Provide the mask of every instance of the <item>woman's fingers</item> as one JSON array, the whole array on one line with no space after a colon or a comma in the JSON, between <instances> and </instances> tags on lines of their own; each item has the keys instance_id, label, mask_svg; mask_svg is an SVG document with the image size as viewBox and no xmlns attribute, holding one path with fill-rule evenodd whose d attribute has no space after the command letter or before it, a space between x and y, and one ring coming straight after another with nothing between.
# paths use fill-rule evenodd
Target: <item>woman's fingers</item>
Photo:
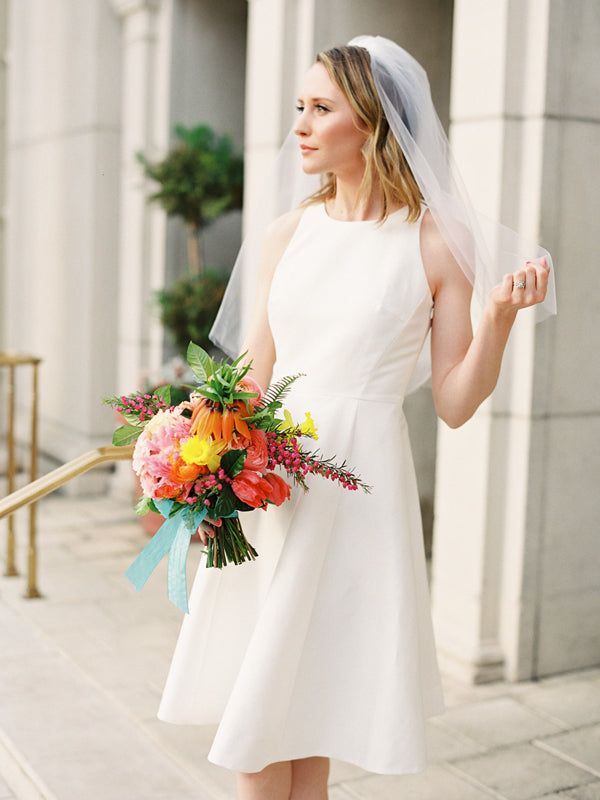
<instances>
[{"instance_id":1,"label":"woman's fingers","mask_svg":"<svg viewBox=\"0 0 600 800\"><path fill-rule=\"evenodd\" d=\"M524 306L529 306L534 305L543 301L546 294L548 282L549 269L545 257L536 262L527 262L524 270L514 274L520 276L515 279L515 287L517 292L522 291L522 296L521 300Z\"/></svg>"},{"instance_id":2,"label":"woman's fingers","mask_svg":"<svg viewBox=\"0 0 600 800\"><path fill-rule=\"evenodd\" d=\"M543 302L547 291L549 272L549 268L545 258L541 258L538 262L527 262L524 268L513 273L509 273L505 275L501 284L498 288L494 299L499 305L516 309L523 308Z\"/></svg>"},{"instance_id":3,"label":"woman's fingers","mask_svg":"<svg viewBox=\"0 0 600 800\"><path fill-rule=\"evenodd\" d=\"M197 529L197 533L203 546L207 546L209 537L214 539L215 533L214 527L210 524L204 521ZM218 522L220 523L220 519Z\"/></svg>"}]
</instances>

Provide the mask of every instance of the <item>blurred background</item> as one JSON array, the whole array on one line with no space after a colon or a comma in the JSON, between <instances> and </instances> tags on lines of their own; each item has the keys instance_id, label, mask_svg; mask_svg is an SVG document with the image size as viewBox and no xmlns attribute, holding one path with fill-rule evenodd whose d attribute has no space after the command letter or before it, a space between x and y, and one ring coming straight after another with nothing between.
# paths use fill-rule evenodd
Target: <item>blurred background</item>
<instances>
[{"instance_id":1,"label":"blurred background","mask_svg":"<svg viewBox=\"0 0 600 800\"><path fill-rule=\"evenodd\" d=\"M446 670L470 681L529 678L600 664L600 501L600 370L597 352L600 287L596 245L600 204L600 3L593 0L139 0L0 0L0 350L40 357L40 468L42 472L110 440L115 421L101 398L182 377L177 356L191 324L206 327L240 243L244 218L260 195L262 179L292 123L299 80L319 50L362 33L386 35L406 48L426 67L440 118L448 129L461 172L478 208L545 244L555 258L559 316L538 326L525 313L513 333L498 390L465 427L455 432L437 423L426 388L407 401L431 569L432 599L440 656ZM94 470L64 490L82 495L133 492L126 470ZM29 374L18 374L16 410L17 438L25 453L30 409ZM6 408L6 378L1 373L2 408ZM6 414L1 413L0 432L6 433Z\"/></svg>"}]
</instances>

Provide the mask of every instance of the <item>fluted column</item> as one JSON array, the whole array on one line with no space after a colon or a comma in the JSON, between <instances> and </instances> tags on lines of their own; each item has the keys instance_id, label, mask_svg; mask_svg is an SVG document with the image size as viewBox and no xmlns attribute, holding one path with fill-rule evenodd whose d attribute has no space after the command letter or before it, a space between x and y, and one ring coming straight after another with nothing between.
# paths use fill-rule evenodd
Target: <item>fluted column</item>
<instances>
[{"instance_id":1,"label":"fluted column","mask_svg":"<svg viewBox=\"0 0 600 800\"><path fill-rule=\"evenodd\" d=\"M141 168L135 157L137 152L153 153L168 142L168 113L161 101L169 63L163 52L169 45L168 24L161 25L170 10L171 0L111 0L114 9L122 19L122 81L121 176L120 199L118 377L119 391L133 391L143 368L160 364L162 335L156 317L152 313L152 292L163 284L164 260L164 218L148 205Z\"/></svg>"},{"instance_id":2,"label":"fluted column","mask_svg":"<svg viewBox=\"0 0 600 800\"><path fill-rule=\"evenodd\" d=\"M600 19L590 3L559 0L481 3L477 0L455 0L451 117L454 151L469 188L480 208L546 245L555 257L559 316L536 327L531 314L522 312L510 341L498 389L470 422L456 432L439 426L433 573L433 606L440 657L446 669L475 682L494 678L525 679L598 663L598 609L600 605L597 536L597 476L600 470L600 381L594 337L580 334L595 327L600 279L596 268L595 214L599 201L598 161L589 156L600 143L600 103L597 88L597 41ZM585 281L566 277L583 267Z\"/></svg>"},{"instance_id":3,"label":"fluted column","mask_svg":"<svg viewBox=\"0 0 600 800\"><path fill-rule=\"evenodd\" d=\"M4 239L6 191L5 181L6 169L6 107L7 85L6 74L8 39L8 0L0 0L0 286L3 286L5 265L4 260ZM0 305L0 351L3 345L3 311ZM3 429L4 423L0 421L0 433Z\"/></svg>"}]
</instances>

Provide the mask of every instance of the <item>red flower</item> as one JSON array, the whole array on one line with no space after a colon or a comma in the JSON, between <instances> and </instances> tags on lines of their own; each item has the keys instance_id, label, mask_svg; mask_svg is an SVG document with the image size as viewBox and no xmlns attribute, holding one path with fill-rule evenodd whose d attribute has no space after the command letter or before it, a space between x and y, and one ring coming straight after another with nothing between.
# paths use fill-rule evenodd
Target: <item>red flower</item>
<instances>
[{"instance_id":1,"label":"red flower","mask_svg":"<svg viewBox=\"0 0 600 800\"><path fill-rule=\"evenodd\" d=\"M264 477L270 484L272 488L272 493L269 497L268 500L278 506L279 506L289 498L291 486L276 473L267 473Z\"/></svg>"},{"instance_id":2,"label":"red flower","mask_svg":"<svg viewBox=\"0 0 600 800\"><path fill-rule=\"evenodd\" d=\"M270 482L254 470L244 469L233 479L231 486L234 493L241 501L254 508L265 507L267 498L271 495L273 490Z\"/></svg>"},{"instance_id":3,"label":"red flower","mask_svg":"<svg viewBox=\"0 0 600 800\"><path fill-rule=\"evenodd\" d=\"M250 429L250 445L247 449L246 459L244 465L245 469L260 471L266 468L268 462L269 456L266 434L262 430L254 429Z\"/></svg>"}]
</instances>

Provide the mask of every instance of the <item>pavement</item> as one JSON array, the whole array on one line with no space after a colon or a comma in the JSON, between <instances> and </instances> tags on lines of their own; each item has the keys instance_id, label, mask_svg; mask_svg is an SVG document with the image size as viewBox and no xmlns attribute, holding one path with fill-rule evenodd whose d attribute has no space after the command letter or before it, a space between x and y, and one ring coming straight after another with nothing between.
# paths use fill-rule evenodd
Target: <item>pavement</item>
<instances>
[{"instance_id":1,"label":"pavement","mask_svg":"<svg viewBox=\"0 0 600 800\"><path fill-rule=\"evenodd\" d=\"M0 577L0 800L234 800L235 776L205 760L215 730L211 727L173 726L156 720L156 712L182 615L166 598L166 564L162 563L139 596L123 574L147 540L126 498L75 499L55 494L38 503L39 586L43 599L24 599L25 577ZM467 686L444 677L447 712L428 721L429 765L423 774L396 777L372 775L348 764L332 763L330 800L588 800L600 800L600 668L525 683ZM26 512L16 514L20 566L25 565ZM188 569L192 575L200 559L200 545L192 545ZM6 522L0 522L0 550L3 554Z\"/></svg>"}]
</instances>

